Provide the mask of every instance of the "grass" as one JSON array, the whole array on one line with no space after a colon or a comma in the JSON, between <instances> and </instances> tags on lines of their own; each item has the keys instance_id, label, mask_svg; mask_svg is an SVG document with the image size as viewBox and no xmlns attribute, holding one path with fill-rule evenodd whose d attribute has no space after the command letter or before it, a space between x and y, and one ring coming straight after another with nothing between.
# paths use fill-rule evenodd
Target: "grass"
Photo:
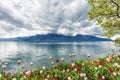
<instances>
[{"instance_id":1,"label":"grass","mask_svg":"<svg viewBox=\"0 0 120 80\"><path fill-rule=\"evenodd\" d=\"M18 73L14 74L8 73L6 74L5 72L6 66L4 66L4 61L2 62L1 60L2 64L2 70L0 76L0 80L120 80L120 55L116 54L110 54L104 57L105 58L100 58L93 60L86 61L80 60L74 61L76 62L66 63L64 59L65 58L59 59L55 59L57 60L53 61L52 57L49 58L51 63L53 64L49 65L52 67L49 69L48 70L45 66L39 69L37 69L33 71L29 70L30 71L25 71L24 68L25 67L21 65L21 61L19 59L17 66L18 64L19 70L18 68ZM75 55L73 54L71 54L69 55L71 59L75 57ZM54 65L53 62L57 63L57 65ZM31 62L30 66L32 67L33 64ZM88 58L90 57L89 55Z\"/></svg>"}]
</instances>

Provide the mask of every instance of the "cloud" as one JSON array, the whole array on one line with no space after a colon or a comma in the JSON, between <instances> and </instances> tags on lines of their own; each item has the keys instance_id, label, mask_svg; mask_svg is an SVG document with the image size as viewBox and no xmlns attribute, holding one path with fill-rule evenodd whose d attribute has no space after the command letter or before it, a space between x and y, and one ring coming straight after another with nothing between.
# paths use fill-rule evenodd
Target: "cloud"
<instances>
[{"instance_id":1,"label":"cloud","mask_svg":"<svg viewBox=\"0 0 120 80\"><path fill-rule=\"evenodd\" d=\"M3 0L5 1L0 0L0 37L10 37L25 36L29 36L37 34L38 34L57 33L67 35L86 34L92 35L96 35L97 36L102 34L103 32L102 28L98 26L96 28L95 21L89 21L88 18L88 14L87 14L90 9L88 4L87 1L83 0Z\"/></svg>"}]
</instances>

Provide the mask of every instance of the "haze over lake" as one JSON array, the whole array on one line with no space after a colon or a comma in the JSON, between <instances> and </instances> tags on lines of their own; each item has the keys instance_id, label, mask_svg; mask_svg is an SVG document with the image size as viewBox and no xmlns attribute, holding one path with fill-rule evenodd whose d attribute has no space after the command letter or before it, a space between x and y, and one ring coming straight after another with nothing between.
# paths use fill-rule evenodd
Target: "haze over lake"
<instances>
[{"instance_id":1,"label":"haze over lake","mask_svg":"<svg viewBox=\"0 0 120 80\"><path fill-rule=\"evenodd\" d=\"M49 56L50 57L51 55L54 59L59 58L59 59L63 57L64 57L66 62L70 62L69 54L71 53L75 53L76 54L75 59L86 59L86 55L88 55L88 54L92 56L91 59L97 58L98 57L102 57L108 54L108 53L112 53L112 49L118 50L119 48L114 46L114 43L111 41L106 41L102 42L73 42L69 43L65 42L59 43L33 43L17 42L0 42L0 60L6 60L7 70L12 70L12 71L17 69L17 60L22 60L22 64L26 65L25 66L25 69L30 69L30 62L33 62L33 66L32 69L41 68L39 67L46 66L50 66Z\"/></svg>"}]
</instances>

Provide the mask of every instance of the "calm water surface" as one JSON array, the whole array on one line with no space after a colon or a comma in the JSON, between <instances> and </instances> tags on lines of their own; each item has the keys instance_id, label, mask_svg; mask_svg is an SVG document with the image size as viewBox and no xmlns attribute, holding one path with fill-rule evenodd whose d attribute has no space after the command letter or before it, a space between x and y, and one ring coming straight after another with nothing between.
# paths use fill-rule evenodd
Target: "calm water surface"
<instances>
[{"instance_id":1,"label":"calm water surface","mask_svg":"<svg viewBox=\"0 0 120 80\"><path fill-rule=\"evenodd\" d=\"M30 69L30 65L29 67L30 62L33 62L33 66L32 69L38 68L44 66L49 66L50 62L49 61L49 56L53 56L54 60L56 58L60 58L64 57L66 62L68 62L70 61L69 56L70 53L75 53L76 55L75 59L86 59L86 55L89 54L93 57L90 58L93 59L98 57L102 57L112 52L111 50L113 49L118 50L119 48L114 46L114 43L112 42L80 42L64 43L33 43L17 42L0 42L0 60L6 60L7 71L9 70L14 71L12 70L16 71L17 69L17 60L22 60L22 65L23 63L26 69ZM1 63L0 65L0 71L1 69Z\"/></svg>"}]
</instances>

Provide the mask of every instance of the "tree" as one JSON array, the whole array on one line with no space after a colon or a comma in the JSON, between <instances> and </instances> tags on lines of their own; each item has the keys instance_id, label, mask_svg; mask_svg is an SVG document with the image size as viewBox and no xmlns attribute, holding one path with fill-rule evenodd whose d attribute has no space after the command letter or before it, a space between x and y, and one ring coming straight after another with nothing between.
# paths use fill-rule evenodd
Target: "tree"
<instances>
[{"instance_id":1,"label":"tree","mask_svg":"<svg viewBox=\"0 0 120 80\"><path fill-rule=\"evenodd\" d=\"M120 0L88 0L88 2L91 8L90 12L88 13L90 20L96 19L95 20L97 21L97 25L98 24L102 27L104 27L102 28L106 31L105 36L111 37L116 34L120 34Z\"/></svg>"}]
</instances>

